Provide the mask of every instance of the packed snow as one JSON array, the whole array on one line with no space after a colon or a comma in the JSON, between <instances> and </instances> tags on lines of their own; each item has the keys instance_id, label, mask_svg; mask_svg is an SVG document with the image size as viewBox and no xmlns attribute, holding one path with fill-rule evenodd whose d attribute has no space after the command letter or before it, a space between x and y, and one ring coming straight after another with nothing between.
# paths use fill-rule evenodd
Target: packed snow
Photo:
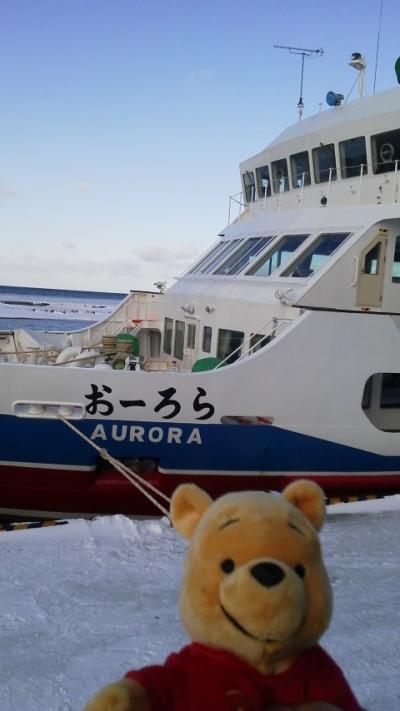
<instances>
[{"instance_id":1,"label":"packed snow","mask_svg":"<svg viewBox=\"0 0 400 711\"><path fill-rule=\"evenodd\" d=\"M0 533L1 569L0 577L1 621L0 667L0 711L78 711L98 687L120 677L129 669L163 661L168 654L187 643L187 637L179 619L178 596L186 544L165 519L131 520L120 515L92 520L71 520L67 524L45 528ZM322 534L323 548L334 591L335 607L333 621L322 643L343 668L361 703L371 711L396 711L400 708L399 639L400 499L400 495L375 502L332 506Z\"/></svg>"}]
</instances>

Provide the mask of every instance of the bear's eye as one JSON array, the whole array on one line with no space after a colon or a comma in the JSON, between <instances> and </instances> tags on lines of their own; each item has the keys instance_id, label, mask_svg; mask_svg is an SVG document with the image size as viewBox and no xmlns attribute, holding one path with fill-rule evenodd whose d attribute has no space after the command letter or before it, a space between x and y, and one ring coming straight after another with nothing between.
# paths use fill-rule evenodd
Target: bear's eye
<instances>
[{"instance_id":1,"label":"bear's eye","mask_svg":"<svg viewBox=\"0 0 400 711\"><path fill-rule=\"evenodd\" d=\"M227 574L231 573L234 569L235 568L235 564L233 560L228 558L228 559L223 560L220 566L222 571Z\"/></svg>"},{"instance_id":2,"label":"bear's eye","mask_svg":"<svg viewBox=\"0 0 400 711\"><path fill-rule=\"evenodd\" d=\"M299 564L300 565L296 565L294 569L296 573L300 578L304 578L305 576L305 569L303 565Z\"/></svg>"}]
</instances>

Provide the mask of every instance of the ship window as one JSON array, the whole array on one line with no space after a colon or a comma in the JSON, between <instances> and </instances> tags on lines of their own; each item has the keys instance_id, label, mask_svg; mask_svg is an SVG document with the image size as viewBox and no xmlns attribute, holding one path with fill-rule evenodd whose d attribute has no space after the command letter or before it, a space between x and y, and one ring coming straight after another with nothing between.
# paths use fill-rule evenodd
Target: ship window
<instances>
[{"instance_id":1,"label":"ship window","mask_svg":"<svg viewBox=\"0 0 400 711\"><path fill-rule=\"evenodd\" d=\"M281 239L273 250L269 252L251 269L246 273L247 275L258 276L268 276L279 267L283 265L287 261L291 255L302 243L309 235L307 234L296 234L294 235L286 235Z\"/></svg>"},{"instance_id":2,"label":"ship window","mask_svg":"<svg viewBox=\"0 0 400 711\"><path fill-rule=\"evenodd\" d=\"M221 241L195 264L193 268L189 272L190 274L199 272L204 265L213 257L222 251L223 248L227 243L226 239L225 241Z\"/></svg>"},{"instance_id":3,"label":"ship window","mask_svg":"<svg viewBox=\"0 0 400 711\"><path fill-rule=\"evenodd\" d=\"M383 373L382 384L380 403L380 408L400 408L400 373Z\"/></svg>"},{"instance_id":4,"label":"ship window","mask_svg":"<svg viewBox=\"0 0 400 711\"><path fill-rule=\"evenodd\" d=\"M218 336L217 357L223 360L227 359L226 363L232 363L240 357L241 350L240 349L244 339L244 333L236 331L223 329L219 329Z\"/></svg>"},{"instance_id":5,"label":"ship window","mask_svg":"<svg viewBox=\"0 0 400 711\"><path fill-rule=\"evenodd\" d=\"M290 156L292 182L293 188L300 188L304 185L310 185L311 181L309 158L307 150Z\"/></svg>"},{"instance_id":6,"label":"ship window","mask_svg":"<svg viewBox=\"0 0 400 711\"><path fill-rule=\"evenodd\" d=\"M395 130L376 135L371 137L371 141L373 165L373 173L383 173L393 171L395 171L396 161L400 161L400 129Z\"/></svg>"},{"instance_id":7,"label":"ship window","mask_svg":"<svg viewBox=\"0 0 400 711\"><path fill-rule=\"evenodd\" d=\"M290 268L283 272L283 276L298 277L308 277L323 265L329 257L344 241L348 237L350 233L326 233L319 236L315 241L298 259Z\"/></svg>"},{"instance_id":8,"label":"ship window","mask_svg":"<svg viewBox=\"0 0 400 711\"><path fill-rule=\"evenodd\" d=\"M183 360L184 344L185 323L177 320L175 323L175 332L174 353L174 357Z\"/></svg>"},{"instance_id":9,"label":"ship window","mask_svg":"<svg viewBox=\"0 0 400 711\"><path fill-rule=\"evenodd\" d=\"M249 346L249 353L253 353L266 345L271 340L271 336L267 336L262 334L256 334L252 334L250 339Z\"/></svg>"},{"instance_id":10,"label":"ship window","mask_svg":"<svg viewBox=\"0 0 400 711\"><path fill-rule=\"evenodd\" d=\"M363 269L363 273L369 275L373 275L375 276L379 274L379 258L380 254L381 242L377 242L365 256L364 264Z\"/></svg>"},{"instance_id":11,"label":"ship window","mask_svg":"<svg viewBox=\"0 0 400 711\"><path fill-rule=\"evenodd\" d=\"M365 410L369 409L371 405L372 391L372 381L373 381L372 377L369 377L365 385L363 394L362 399L362 409Z\"/></svg>"},{"instance_id":12,"label":"ship window","mask_svg":"<svg viewBox=\"0 0 400 711\"><path fill-rule=\"evenodd\" d=\"M224 247L216 256L206 263L200 271L203 274L207 274L211 273L216 266L222 261L222 259L232 252L238 245L242 240L234 239L235 240L230 240L224 243Z\"/></svg>"},{"instance_id":13,"label":"ship window","mask_svg":"<svg viewBox=\"0 0 400 711\"><path fill-rule=\"evenodd\" d=\"M257 167L256 171L257 189L259 199L260 198L271 195L271 185L268 165Z\"/></svg>"},{"instance_id":14,"label":"ship window","mask_svg":"<svg viewBox=\"0 0 400 711\"><path fill-rule=\"evenodd\" d=\"M255 200L255 186L254 171L247 171L242 176L243 180L243 184L246 202L248 203Z\"/></svg>"},{"instance_id":15,"label":"ship window","mask_svg":"<svg viewBox=\"0 0 400 711\"><path fill-rule=\"evenodd\" d=\"M388 432L400 432L400 373L376 373L370 376L366 382L362 398L362 408L365 414L370 421L377 429Z\"/></svg>"},{"instance_id":16,"label":"ship window","mask_svg":"<svg viewBox=\"0 0 400 711\"><path fill-rule=\"evenodd\" d=\"M396 237L394 257L392 267L392 282L400 283L400 236Z\"/></svg>"},{"instance_id":17,"label":"ship window","mask_svg":"<svg viewBox=\"0 0 400 711\"><path fill-rule=\"evenodd\" d=\"M361 172L361 165L363 165L363 174L368 172L367 166L366 145L365 136L360 136L339 143L339 147L341 166L341 174L342 178L346 178L359 176Z\"/></svg>"},{"instance_id":18,"label":"ship window","mask_svg":"<svg viewBox=\"0 0 400 711\"><path fill-rule=\"evenodd\" d=\"M204 326L203 331L203 340L202 347L203 351L209 353L211 352L212 332L212 328L209 326Z\"/></svg>"},{"instance_id":19,"label":"ship window","mask_svg":"<svg viewBox=\"0 0 400 711\"><path fill-rule=\"evenodd\" d=\"M330 180L336 180L337 174L334 144L322 145L313 149L312 152L314 172L314 178L316 183L328 182Z\"/></svg>"},{"instance_id":20,"label":"ship window","mask_svg":"<svg viewBox=\"0 0 400 711\"><path fill-rule=\"evenodd\" d=\"M288 172L287 161L286 159L281 159L271 163L272 172L273 188L275 193L281 193L289 190Z\"/></svg>"},{"instance_id":21,"label":"ship window","mask_svg":"<svg viewBox=\"0 0 400 711\"><path fill-rule=\"evenodd\" d=\"M248 239L213 273L218 274L233 275L242 271L257 254L261 252L264 247L271 241L272 237L257 237Z\"/></svg>"},{"instance_id":22,"label":"ship window","mask_svg":"<svg viewBox=\"0 0 400 711\"><path fill-rule=\"evenodd\" d=\"M194 349L195 347L196 335L196 325L194 324L188 324L187 333L187 339L186 344L188 349Z\"/></svg>"},{"instance_id":23,"label":"ship window","mask_svg":"<svg viewBox=\"0 0 400 711\"><path fill-rule=\"evenodd\" d=\"M164 352L171 355L172 353L172 349L173 327L173 320L169 318L164 318Z\"/></svg>"}]
</instances>

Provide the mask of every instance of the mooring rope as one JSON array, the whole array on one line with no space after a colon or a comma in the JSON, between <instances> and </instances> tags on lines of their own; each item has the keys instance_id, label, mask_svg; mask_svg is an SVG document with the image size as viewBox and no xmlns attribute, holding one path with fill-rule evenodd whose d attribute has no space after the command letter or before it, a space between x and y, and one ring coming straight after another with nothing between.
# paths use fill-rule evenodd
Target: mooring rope
<instances>
[{"instance_id":1,"label":"mooring rope","mask_svg":"<svg viewBox=\"0 0 400 711\"><path fill-rule=\"evenodd\" d=\"M58 414L58 418L76 434L78 435L99 453L101 457L107 461L146 497L166 516L170 518L169 511L148 492L146 488L152 491L167 502L170 503L170 498L138 474L138 473L122 464L119 460L115 459L106 449L98 446L62 415Z\"/></svg>"}]
</instances>

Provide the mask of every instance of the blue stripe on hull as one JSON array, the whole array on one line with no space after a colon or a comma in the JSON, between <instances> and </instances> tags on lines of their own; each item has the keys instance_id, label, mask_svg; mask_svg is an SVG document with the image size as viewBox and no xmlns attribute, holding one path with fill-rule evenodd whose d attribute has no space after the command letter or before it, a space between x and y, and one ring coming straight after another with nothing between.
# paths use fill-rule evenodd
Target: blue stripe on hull
<instances>
[{"instance_id":1,"label":"blue stripe on hull","mask_svg":"<svg viewBox=\"0 0 400 711\"><path fill-rule=\"evenodd\" d=\"M148 458L157 459L161 468L172 470L190 469L195 470L267 471L351 472L396 471L400 470L400 456L384 456L271 426L236 424L221 424L215 425L156 422L117 422L104 419L96 420L74 421L74 425L91 438L97 427L98 436L93 441L118 458ZM71 466L94 466L98 457L98 453L63 424L54 420L25 419L8 416L0 416L0 460L42 464L53 464ZM141 435L131 427L145 430Z\"/></svg>"}]
</instances>

